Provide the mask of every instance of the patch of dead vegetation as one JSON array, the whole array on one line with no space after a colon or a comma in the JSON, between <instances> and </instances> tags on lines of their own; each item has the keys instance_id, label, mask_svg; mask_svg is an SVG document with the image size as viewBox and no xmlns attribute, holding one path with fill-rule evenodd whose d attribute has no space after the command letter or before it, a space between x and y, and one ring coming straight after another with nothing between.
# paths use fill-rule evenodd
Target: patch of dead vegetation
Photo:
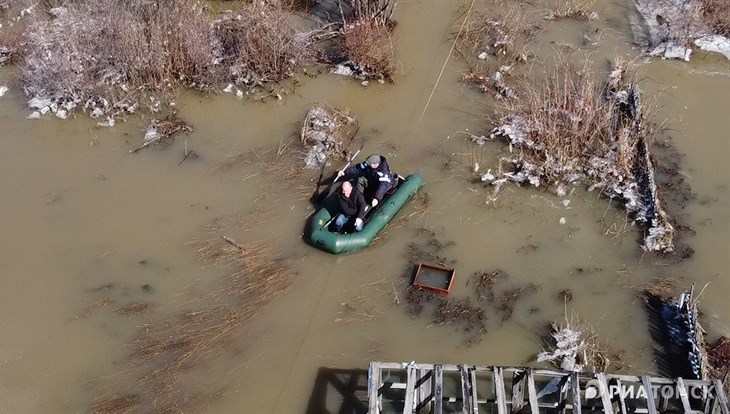
<instances>
[{"instance_id":1,"label":"patch of dead vegetation","mask_svg":"<svg viewBox=\"0 0 730 414\"><path fill-rule=\"evenodd\" d=\"M165 117L160 119L153 119L146 130L144 138L144 142L141 146L129 151L134 153L151 145L157 145L166 146L173 142L178 134L192 132L192 127L185 121L178 117L176 112L172 112Z\"/></svg>"},{"instance_id":2,"label":"patch of dead vegetation","mask_svg":"<svg viewBox=\"0 0 730 414\"><path fill-rule=\"evenodd\" d=\"M506 273L500 269L498 269L491 271L482 271L476 272L468 282L474 285L474 289L478 300L485 301L489 303L494 303L496 298L494 288L497 283L507 278Z\"/></svg>"},{"instance_id":3,"label":"patch of dead vegetation","mask_svg":"<svg viewBox=\"0 0 730 414\"><path fill-rule=\"evenodd\" d=\"M503 64L512 64L526 61L528 57L526 50L528 45L538 31L537 27L529 21L528 13L522 7L504 3L500 3L494 7L487 10L475 10L469 18L457 41L464 55L484 61L490 56L497 59ZM473 59L467 60L474 63Z\"/></svg>"},{"instance_id":4,"label":"patch of dead vegetation","mask_svg":"<svg viewBox=\"0 0 730 414\"><path fill-rule=\"evenodd\" d=\"M730 9L726 0L700 0L703 18L708 25L713 28L716 33L724 36L730 38Z\"/></svg>"},{"instance_id":5,"label":"patch of dead vegetation","mask_svg":"<svg viewBox=\"0 0 730 414\"><path fill-rule=\"evenodd\" d=\"M540 29L535 25L530 23L527 12L520 6L508 5L504 3L499 3L493 8L486 10L478 10L472 13L456 40L460 52L469 67L468 73L462 79L477 87L482 93L494 93L497 98L518 98L514 88L509 85L515 81L513 67L517 64L526 62L533 56L528 47L534 37Z\"/></svg>"},{"instance_id":6,"label":"patch of dead vegetation","mask_svg":"<svg viewBox=\"0 0 730 414\"><path fill-rule=\"evenodd\" d=\"M297 32L291 24L289 4L285 1L241 2L239 9L216 16L202 3L191 0L174 0L161 4L139 0L102 2L87 0L74 0L46 10L40 3L24 21L23 45L27 51L20 62L22 79L25 89L39 111L51 111L62 117L73 111L85 111L94 118L105 116L113 118L145 109L156 113L172 103L180 88L191 88L202 91L214 91L221 83L228 82L249 89L266 89L266 84L289 78L317 58L309 34Z\"/></svg>"},{"instance_id":7,"label":"patch of dead vegetation","mask_svg":"<svg viewBox=\"0 0 730 414\"><path fill-rule=\"evenodd\" d=\"M724 336L719 338L708 347L708 360L710 364L714 369L713 378L724 378L730 370L730 339Z\"/></svg>"},{"instance_id":8,"label":"patch of dead vegetation","mask_svg":"<svg viewBox=\"0 0 730 414\"><path fill-rule=\"evenodd\" d=\"M281 140L275 147L259 149L252 148L246 151L227 155L224 160L212 169L212 173L223 173L235 168L250 167L255 167L255 171L242 177L242 181L266 177L267 182L274 182L279 183L284 191L263 194L250 202L254 204L260 200L271 202L271 197L279 197L279 200L286 198L296 202L309 199L316 184L313 180L304 179L308 170L302 162L305 155L305 150L299 139L290 138ZM265 213L248 217L257 223L266 219ZM257 210L263 213L262 209Z\"/></svg>"},{"instance_id":9,"label":"patch of dead vegetation","mask_svg":"<svg viewBox=\"0 0 730 414\"><path fill-rule=\"evenodd\" d=\"M497 311L502 314L502 320L505 321L511 318L513 314L517 304L525 295L529 295L538 291L538 287L530 282L529 284L522 286L509 289L502 293L501 297L499 297Z\"/></svg>"},{"instance_id":10,"label":"patch of dead vegetation","mask_svg":"<svg viewBox=\"0 0 730 414\"><path fill-rule=\"evenodd\" d=\"M555 7L549 8L547 13L544 17L545 20L555 20L570 19L582 21L594 20L599 16L592 10L596 2L595 0L564 0L559 2Z\"/></svg>"},{"instance_id":11,"label":"patch of dead vegetation","mask_svg":"<svg viewBox=\"0 0 730 414\"><path fill-rule=\"evenodd\" d=\"M455 326L467 335L467 343L471 343L478 342L487 333L487 316L485 310L479 306L472 304L470 298L464 298L453 300L443 300L437 307L434 316L434 323L441 325L450 325Z\"/></svg>"},{"instance_id":12,"label":"patch of dead vegetation","mask_svg":"<svg viewBox=\"0 0 730 414\"><path fill-rule=\"evenodd\" d=\"M367 80L372 79L393 82L393 77L400 69L399 55L391 34L394 27L378 19L364 17L354 21L345 23L341 31L342 54L353 63L355 75L358 79Z\"/></svg>"}]
</instances>

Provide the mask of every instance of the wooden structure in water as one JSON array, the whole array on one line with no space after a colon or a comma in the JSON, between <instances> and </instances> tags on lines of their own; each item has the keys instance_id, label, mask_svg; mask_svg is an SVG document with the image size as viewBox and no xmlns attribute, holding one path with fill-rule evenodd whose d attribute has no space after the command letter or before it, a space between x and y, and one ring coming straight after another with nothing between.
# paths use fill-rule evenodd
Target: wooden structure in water
<instances>
[{"instance_id":1,"label":"wooden structure in water","mask_svg":"<svg viewBox=\"0 0 730 414\"><path fill-rule=\"evenodd\" d=\"M729 414L728 402L721 380L708 381L661 377L582 373L516 367L406 363L370 362L368 374L368 414L459 413L467 414L490 413L506 414L511 413L605 413L610 414L645 413L649 414L668 413L690 413Z\"/></svg>"}]
</instances>

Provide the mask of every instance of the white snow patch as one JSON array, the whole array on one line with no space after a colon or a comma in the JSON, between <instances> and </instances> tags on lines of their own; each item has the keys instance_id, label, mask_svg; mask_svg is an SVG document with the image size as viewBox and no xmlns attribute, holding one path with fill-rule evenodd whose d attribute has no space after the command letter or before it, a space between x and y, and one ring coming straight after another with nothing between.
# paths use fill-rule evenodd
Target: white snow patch
<instances>
[{"instance_id":1,"label":"white snow patch","mask_svg":"<svg viewBox=\"0 0 730 414\"><path fill-rule=\"evenodd\" d=\"M719 53L725 56L725 58L730 59L730 40L726 37L719 35L710 35L708 36L700 37L694 41L694 44L698 46L701 50Z\"/></svg>"}]
</instances>

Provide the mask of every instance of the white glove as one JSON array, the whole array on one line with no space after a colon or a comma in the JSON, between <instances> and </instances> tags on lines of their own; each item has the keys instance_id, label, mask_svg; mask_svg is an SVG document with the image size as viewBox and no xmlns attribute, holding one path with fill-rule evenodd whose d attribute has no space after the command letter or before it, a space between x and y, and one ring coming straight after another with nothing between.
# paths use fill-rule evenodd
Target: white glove
<instances>
[{"instance_id":1,"label":"white glove","mask_svg":"<svg viewBox=\"0 0 730 414\"><path fill-rule=\"evenodd\" d=\"M363 222L364 221L360 218L356 218L355 222L355 226L358 227L362 226Z\"/></svg>"}]
</instances>

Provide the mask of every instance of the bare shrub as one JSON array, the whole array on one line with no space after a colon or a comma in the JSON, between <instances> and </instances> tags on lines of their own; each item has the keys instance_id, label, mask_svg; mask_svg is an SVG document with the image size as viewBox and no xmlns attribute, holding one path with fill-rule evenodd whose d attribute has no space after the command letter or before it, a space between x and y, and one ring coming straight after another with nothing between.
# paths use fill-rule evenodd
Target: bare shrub
<instances>
[{"instance_id":1,"label":"bare shrub","mask_svg":"<svg viewBox=\"0 0 730 414\"><path fill-rule=\"evenodd\" d=\"M105 113L117 110L136 111L136 102L142 101L146 91L170 92L174 86L196 84L203 86L211 78L207 74L213 66L211 56L213 52L208 19L203 8L184 0L173 0L162 6L158 3L115 1L102 3L81 0L67 2L62 6L50 10L51 18L40 12L34 14L26 32L30 52L21 66L23 80L32 95L57 97L81 103Z\"/></svg>"},{"instance_id":2,"label":"bare shrub","mask_svg":"<svg viewBox=\"0 0 730 414\"><path fill-rule=\"evenodd\" d=\"M242 3L242 9L214 21L209 10L202 3L191 0L172 0L163 3L138 0L115 0L108 2L73 0L51 9L37 11L26 25L25 36L29 51L21 64L21 75L29 95L50 100L68 112L81 107L95 117L106 114L113 116L136 112L141 104L151 111L157 111L173 99L179 88L188 87L204 91L214 90L220 83L228 80L253 87L288 77L312 57L308 36L297 33L287 19L286 3L278 1Z\"/></svg>"},{"instance_id":3,"label":"bare shrub","mask_svg":"<svg viewBox=\"0 0 730 414\"><path fill-rule=\"evenodd\" d=\"M285 2L252 2L240 13L226 15L214 23L214 29L219 47L218 55L220 60L229 70L228 76L235 84L252 85L260 85L267 82L279 81L291 76L304 65L310 63L315 57L307 35L297 32L290 23L290 14Z\"/></svg>"},{"instance_id":4,"label":"bare shrub","mask_svg":"<svg viewBox=\"0 0 730 414\"><path fill-rule=\"evenodd\" d=\"M342 51L343 55L355 62L359 68L361 79L382 79L392 82L392 78L400 69L398 53L390 34L391 30L388 24L382 22L378 19L372 18L362 18L345 24L341 32L342 40Z\"/></svg>"},{"instance_id":5,"label":"bare shrub","mask_svg":"<svg viewBox=\"0 0 730 414\"><path fill-rule=\"evenodd\" d=\"M554 70L547 74L540 87L534 87L525 83L520 90L523 99L519 101L506 100L501 102L498 111L502 115L501 121L520 125L513 125L520 131L511 144L518 148L520 162L539 166L539 173L550 182L564 181L566 176L581 169L587 160L592 154L604 152L612 142L611 131L613 106L604 104L600 88L587 66L578 71L565 61L560 61Z\"/></svg>"},{"instance_id":6,"label":"bare shrub","mask_svg":"<svg viewBox=\"0 0 730 414\"><path fill-rule=\"evenodd\" d=\"M354 19L369 19L377 20L384 24L389 23L392 14L397 2L394 0L352 0L351 2L353 15Z\"/></svg>"}]
</instances>

